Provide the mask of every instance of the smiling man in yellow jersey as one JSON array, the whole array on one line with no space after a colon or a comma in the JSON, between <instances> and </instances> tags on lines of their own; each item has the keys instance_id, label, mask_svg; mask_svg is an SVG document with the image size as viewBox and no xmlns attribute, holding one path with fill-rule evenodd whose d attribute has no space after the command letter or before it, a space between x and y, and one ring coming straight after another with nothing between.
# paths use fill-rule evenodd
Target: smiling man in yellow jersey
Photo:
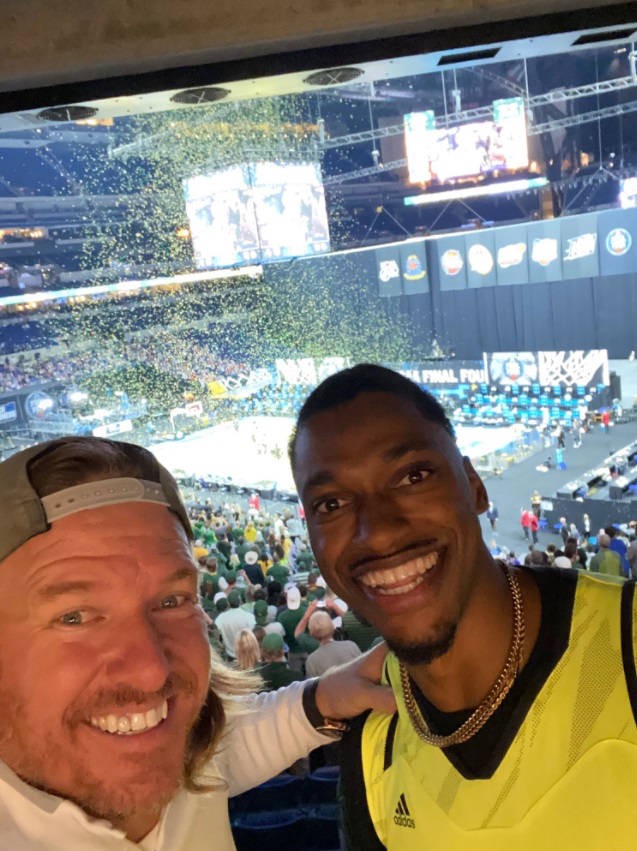
<instances>
[{"instance_id":1,"label":"smiling man in yellow jersey","mask_svg":"<svg viewBox=\"0 0 637 851\"><path fill-rule=\"evenodd\" d=\"M343 815L350 851L526 851L537 848L582 851L632 845L634 814L625 793L637 784L637 677L635 672L633 586L548 568L513 568L494 560L483 542L479 517L488 508L487 490L468 459L461 456L450 423L436 399L403 376L376 365L362 365L330 377L311 394L301 411L289 451L316 559L330 587L384 636L391 649L384 672L397 698L398 712L392 717L371 712L360 717L343 743Z\"/></svg>"}]
</instances>

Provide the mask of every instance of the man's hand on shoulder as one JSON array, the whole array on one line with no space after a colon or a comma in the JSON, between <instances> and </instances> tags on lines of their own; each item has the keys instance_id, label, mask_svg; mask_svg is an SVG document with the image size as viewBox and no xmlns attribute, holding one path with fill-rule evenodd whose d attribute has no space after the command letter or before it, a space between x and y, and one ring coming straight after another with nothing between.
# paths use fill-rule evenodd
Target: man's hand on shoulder
<instances>
[{"instance_id":1,"label":"man's hand on shoulder","mask_svg":"<svg viewBox=\"0 0 637 851\"><path fill-rule=\"evenodd\" d=\"M316 695L317 708L325 718L341 719L352 718L369 709L388 714L394 714L398 708L391 688L380 684L384 662L388 651L387 645L384 643L340 667L332 669L320 677Z\"/></svg>"}]
</instances>

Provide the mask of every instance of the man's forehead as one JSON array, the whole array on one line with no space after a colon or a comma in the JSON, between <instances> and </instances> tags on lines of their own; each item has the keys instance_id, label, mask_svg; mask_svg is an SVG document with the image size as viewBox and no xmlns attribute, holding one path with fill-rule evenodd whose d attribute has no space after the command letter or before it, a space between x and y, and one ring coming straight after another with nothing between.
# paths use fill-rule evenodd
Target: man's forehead
<instances>
[{"instance_id":1,"label":"man's forehead","mask_svg":"<svg viewBox=\"0 0 637 851\"><path fill-rule=\"evenodd\" d=\"M186 534L178 518L166 506L138 503L111 505L78 512L54 521L48 531L31 539L18 549L17 554L29 552L35 556L43 552L76 551L86 546L86 554L99 555L105 548L114 549L125 547L130 550L136 548L182 548L189 545Z\"/></svg>"},{"instance_id":2,"label":"man's forehead","mask_svg":"<svg viewBox=\"0 0 637 851\"><path fill-rule=\"evenodd\" d=\"M354 399L315 414L299 426L295 449L313 453L318 447L322 450L338 449L340 443L345 441L364 442L366 447L381 447L395 439L399 441L411 435L421 443L430 443L432 448L440 446L447 434L444 428L421 413L410 400L387 393L361 393Z\"/></svg>"}]
</instances>

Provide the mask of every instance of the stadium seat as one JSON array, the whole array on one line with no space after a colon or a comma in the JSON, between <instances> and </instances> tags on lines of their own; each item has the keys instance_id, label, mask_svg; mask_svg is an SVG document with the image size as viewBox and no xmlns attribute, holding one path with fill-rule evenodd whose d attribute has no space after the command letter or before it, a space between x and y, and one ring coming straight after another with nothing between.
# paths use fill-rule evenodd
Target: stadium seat
<instances>
[{"instance_id":1,"label":"stadium seat","mask_svg":"<svg viewBox=\"0 0 637 851\"><path fill-rule=\"evenodd\" d=\"M335 803L337 798L337 786L340 774L340 768L337 766L324 766L316 770L306 777L306 800L310 802L318 804L327 803Z\"/></svg>"},{"instance_id":2,"label":"stadium seat","mask_svg":"<svg viewBox=\"0 0 637 851\"><path fill-rule=\"evenodd\" d=\"M230 799L229 804L229 810L232 817L238 816L242 813L254 813L260 811L268 811L289 810L298 806L304 798L304 793L303 789L305 782L304 778L288 774L281 774L258 786Z\"/></svg>"},{"instance_id":3,"label":"stadium seat","mask_svg":"<svg viewBox=\"0 0 637 851\"><path fill-rule=\"evenodd\" d=\"M338 807L336 803L319 805L310 809L307 815L306 827L310 840L310 844L301 847L305 848L309 851L326 847L339 847L338 818Z\"/></svg>"},{"instance_id":4,"label":"stadium seat","mask_svg":"<svg viewBox=\"0 0 637 851\"><path fill-rule=\"evenodd\" d=\"M539 527L541 530L545 530L548 528L548 524L546 520L547 519L541 518L539 521Z\"/></svg>"},{"instance_id":5,"label":"stadium seat","mask_svg":"<svg viewBox=\"0 0 637 851\"><path fill-rule=\"evenodd\" d=\"M293 849L309 849L317 847L311 844L319 838L317 833L313 838L309 832L309 822L302 810L294 809L272 812L246 813L234 821L232 829L237 851L293 851ZM332 837L322 835L319 841L331 843Z\"/></svg>"}]
</instances>

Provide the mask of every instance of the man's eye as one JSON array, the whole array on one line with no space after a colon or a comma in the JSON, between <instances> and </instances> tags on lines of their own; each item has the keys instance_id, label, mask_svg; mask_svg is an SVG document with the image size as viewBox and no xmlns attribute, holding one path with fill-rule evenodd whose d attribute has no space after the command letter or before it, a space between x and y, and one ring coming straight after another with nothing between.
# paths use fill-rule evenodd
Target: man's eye
<instances>
[{"instance_id":1,"label":"man's eye","mask_svg":"<svg viewBox=\"0 0 637 851\"><path fill-rule=\"evenodd\" d=\"M346 504L346 501L335 497L330 497L315 503L314 507L316 512L320 514L329 514L333 513Z\"/></svg>"},{"instance_id":2,"label":"man's eye","mask_svg":"<svg viewBox=\"0 0 637 851\"><path fill-rule=\"evenodd\" d=\"M430 475L429 471L423 468L415 468L411 470L398 481L396 485L397 488L407 487L421 483Z\"/></svg>"},{"instance_id":3,"label":"man's eye","mask_svg":"<svg viewBox=\"0 0 637 851\"><path fill-rule=\"evenodd\" d=\"M162 599L159 606L160 609L175 609L180 608L190 602L192 602L192 596L185 594L173 594Z\"/></svg>"},{"instance_id":4,"label":"man's eye","mask_svg":"<svg viewBox=\"0 0 637 851\"><path fill-rule=\"evenodd\" d=\"M74 610L64 614L58 619L58 623L64 626L81 626L87 623L90 617L88 613L84 610Z\"/></svg>"}]
</instances>

